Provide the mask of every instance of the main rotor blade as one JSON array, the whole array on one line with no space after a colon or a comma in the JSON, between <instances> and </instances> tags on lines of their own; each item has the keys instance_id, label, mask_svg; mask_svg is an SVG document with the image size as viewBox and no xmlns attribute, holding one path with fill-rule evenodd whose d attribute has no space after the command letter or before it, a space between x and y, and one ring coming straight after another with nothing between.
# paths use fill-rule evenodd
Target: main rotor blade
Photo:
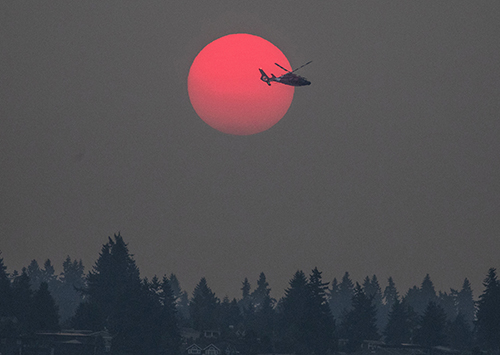
<instances>
[{"instance_id":1,"label":"main rotor blade","mask_svg":"<svg viewBox=\"0 0 500 355\"><path fill-rule=\"evenodd\" d=\"M297 68L292 71L292 73L311 63L313 61L310 61Z\"/></svg>"},{"instance_id":2,"label":"main rotor blade","mask_svg":"<svg viewBox=\"0 0 500 355\"><path fill-rule=\"evenodd\" d=\"M288 72L290 72L290 71L286 69L277 63L274 64L276 65L282 69Z\"/></svg>"}]
</instances>

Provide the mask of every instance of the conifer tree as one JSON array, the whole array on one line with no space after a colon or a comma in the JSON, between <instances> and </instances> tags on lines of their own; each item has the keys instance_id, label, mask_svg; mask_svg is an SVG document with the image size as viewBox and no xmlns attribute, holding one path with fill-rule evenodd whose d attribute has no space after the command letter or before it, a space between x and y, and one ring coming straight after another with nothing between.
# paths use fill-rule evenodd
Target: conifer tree
<instances>
[{"instance_id":1,"label":"conifer tree","mask_svg":"<svg viewBox=\"0 0 500 355\"><path fill-rule=\"evenodd\" d=\"M15 316L19 322L19 329L20 333L25 333L29 331L30 315L30 310L32 309L33 293L31 289L31 284L28 276L26 268L23 268L21 274L14 278L12 282L12 311Z\"/></svg>"},{"instance_id":2,"label":"conifer tree","mask_svg":"<svg viewBox=\"0 0 500 355\"><path fill-rule=\"evenodd\" d=\"M30 325L27 327L32 331L54 331L59 330L59 321L58 308L53 297L51 295L49 291L47 282L41 282L39 288L33 296L33 300L31 303L31 309L29 319Z\"/></svg>"},{"instance_id":3,"label":"conifer tree","mask_svg":"<svg viewBox=\"0 0 500 355\"><path fill-rule=\"evenodd\" d=\"M374 302L377 307L380 307L382 304L383 297L380 285L376 276L377 275L373 275L371 280L370 293L367 295L375 297L374 298Z\"/></svg>"},{"instance_id":4,"label":"conifer tree","mask_svg":"<svg viewBox=\"0 0 500 355\"><path fill-rule=\"evenodd\" d=\"M56 275L55 276L55 271L54 267L51 262L50 259L47 259L44 264L44 268L40 270L41 274L41 282L45 282L48 284L49 290L53 295L58 289L59 285L59 281Z\"/></svg>"},{"instance_id":5,"label":"conifer tree","mask_svg":"<svg viewBox=\"0 0 500 355\"><path fill-rule=\"evenodd\" d=\"M242 320L240 309L238 303L236 299L230 300L226 295L220 304L219 309L219 319L218 323L220 326L223 336L229 336L232 331Z\"/></svg>"},{"instance_id":6,"label":"conifer tree","mask_svg":"<svg viewBox=\"0 0 500 355\"><path fill-rule=\"evenodd\" d=\"M384 303L390 307L392 308L392 304L398 299L399 295L392 277L388 277L388 284L384 290L383 299L384 297Z\"/></svg>"},{"instance_id":7,"label":"conifer tree","mask_svg":"<svg viewBox=\"0 0 500 355\"><path fill-rule=\"evenodd\" d=\"M113 339L112 352L132 352L139 353L144 344L141 338L145 335L137 325L143 323L145 319L150 319L154 307L144 308L144 304L149 305L149 296L139 276L139 271L132 256L129 252L127 245L119 233L114 235L114 239L108 238L108 243L104 244L99 257L93 269L87 276L87 286L85 290L86 301L80 305L72 323L79 328L91 326L93 330L99 331L105 328L114 335Z\"/></svg>"},{"instance_id":8,"label":"conifer tree","mask_svg":"<svg viewBox=\"0 0 500 355\"><path fill-rule=\"evenodd\" d=\"M450 321L454 321L457 315L456 298L457 291L451 288L450 293L444 292L439 291L438 294L436 303L442 307L446 315L446 318Z\"/></svg>"},{"instance_id":9,"label":"conifer tree","mask_svg":"<svg viewBox=\"0 0 500 355\"><path fill-rule=\"evenodd\" d=\"M371 279L367 276L363 283L363 290L367 296L372 298L372 302L376 309L377 313L377 327L382 330L385 325L386 321L385 317L382 318L383 313L382 308L382 294L380 286L377 278L374 274Z\"/></svg>"},{"instance_id":10,"label":"conifer tree","mask_svg":"<svg viewBox=\"0 0 500 355\"><path fill-rule=\"evenodd\" d=\"M446 345L446 314L442 307L433 301L430 301L427 306L420 320L420 326L416 333L415 342L421 345L433 347L433 346Z\"/></svg>"},{"instance_id":11,"label":"conifer tree","mask_svg":"<svg viewBox=\"0 0 500 355\"><path fill-rule=\"evenodd\" d=\"M430 278L429 274L426 275L421 285L419 295L419 300L418 304L414 306L415 311L420 315L425 310L429 302L437 302L437 297L435 289L433 283Z\"/></svg>"},{"instance_id":12,"label":"conifer tree","mask_svg":"<svg viewBox=\"0 0 500 355\"><path fill-rule=\"evenodd\" d=\"M109 318L101 311L100 306L96 303L87 299L80 303L75 312L74 316L70 318L70 327L74 329L86 329L91 330L98 331L102 330L106 328L106 323Z\"/></svg>"},{"instance_id":13,"label":"conifer tree","mask_svg":"<svg viewBox=\"0 0 500 355\"><path fill-rule=\"evenodd\" d=\"M481 346L485 349L493 351L500 351L500 281L497 279L496 268L490 268L483 284L485 288L483 292L479 297L477 314L477 318L475 323L476 327L478 341Z\"/></svg>"},{"instance_id":14,"label":"conifer tree","mask_svg":"<svg viewBox=\"0 0 500 355\"><path fill-rule=\"evenodd\" d=\"M3 258L0 257L0 317L7 317L12 315L12 294L10 281L8 273L6 271L6 266L4 265Z\"/></svg>"},{"instance_id":15,"label":"conifer tree","mask_svg":"<svg viewBox=\"0 0 500 355\"><path fill-rule=\"evenodd\" d=\"M265 275L262 271L257 282L257 287L250 296L252 300L254 311L258 311L262 307L264 303L271 301L270 294L271 289L270 288Z\"/></svg>"},{"instance_id":16,"label":"conifer tree","mask_svg":"<svg viewBox=\"0 0 500 355\"><path fill-rule=\"evenodd\" d=\"M348 272L345 273L338 287L338 301L335 308L333 312L334 317L337 319L341 318L344 314L350 311L352 306L352 298L354 295L354 286L352 281Z\"/></svg>"},{"instance_id":17,"label":"conifer tree","mask_svg":"<svg viewBox=\"0 0 500 355\"><path fill-rule=\"evenodd\" d=\"M216 327L217 323L216 321L219 303L219 300L208 286L206 279L203 276L200 281L196 286L193 292L193 296L190 303L190 310L192 325L194 329L202 331L212 329Z\"/></svg>"},{"instance_id":18,"label":"conifer tree","mask_svg":"<svg viewBox=\"0 0 500 355\"><path fill-rule=\"evenodd\" d=\"M136 315L141 314L141 316L134 317L135 326L134 333L128 335L140 340L141 345L137 347L137 342L131 342L125 347L121 344L120 352L128 352L136 354L140 351L147 354L151 353L155 353L160 350L159 345L161 341L163 329L162 330L161 299L161 285L156 275L149 281L146 277L141 284L141 291L140 304L136 305L139 309Z\"/></svg>"},{"instance_id":19,"label":"conifer tree","mask_svg":"<svg viewBox=\"0 0 500 355\"><path fill-rule=\"evenodd\" d=\"M335 335L335 321L331 313L327 298L328 282L322 282L322 273L316 268L314 268L309 278L309 286L311 294L309 304L309 319L310 323L309 330L310 332L308 341L309 347L315 354L322 354L336 349Z\"/></svg>"},{"instance_id":20,"label":"conifer tree","mask_svg":"<svg viewBox=\"0 0 500 355\"><path fill-rule=\"evenodd\" d=\"M169 284L172 290L176 305L177 312L177 316L181 323L185 324L189 318L189 301L187 292L182 289L179 281L175 274L171 273L168 279Z\"/></svg>"},{"instance_id":21,"label":"conifer tree","mask_svg":"<svg viewBox=\"0 0 500 355\"><path fill-rule=\"evenodd\" d=\"M360 285L356 283L352 300L352 309L344 315L341 324L341 336L349 340L347 347L347 351L355 351L359 346L363 340L378 340L380 336L377 329L376 309L372 302L372 298L367 296Z\"/></svg>"},{"instance_id":22,"label":"conifer tree","mask_svg":"<svg viewBox=\"0 0 500 355\"><path fill-rule=\"evenodd\" d=\"M473 297L473 293L471 285L468 279L466 277L463 282L462 289L456 294L457 313L463 315L465 321L469 327L472 327L475 316L476 309L475 304Z\"/></svg>"},{"instance_id":23,"label":"conifer tree","mask_svg":"<svg viewBox=\"0 0 500 355\"><path fill-rule=\"evenodd\" d=\"M422 315L426 308L429 302L437 303L437 297L435 289L433 283L430 278L429 274L427 274L424 279L422 283L420 288L415 286L408 290L407 294L405 295L404 299L414 310L417 314Z\"/></svg>"},{"instance_id":24,"label":"conifer tree","mask_svg":"<svg viewBox=\"0 0 500 355\"><path fill-rule=\"evenodd\" d=\"M463 350L467 350L472 347L473 339L473 334L471 328L469 324L466 320L462 313L459 312L454 321L450 322L447 327L448 328L447 337L449 342L449 346L454 349Z\"/></svg>"},{"instance_id":25,"label":"conifer tree","mask_svg":"<svg viewBox=\"0 0 500 355\"><path fill-rule=\"evenodd\" d=\"M399 299L399 295L392 277L388 277L388 285L385 287L382 298L382 304L378 313L378 325L379 329L385 329L389 318L389 313L391 312L393 304L394 304L396 299L400 300Z\"/></svg>"},{"instance_id":26,"label":"conifer tree","mask_svg":"<svg viewBox=\"0 0 500 355\"><path fill-rule=\"evenodd\" d=\"M388 320L384 330L385 342L391 345L398 345L411 342L413 321L412 323L412 311L408 305L404 302L400 302L397 297L392 303L392 307L388 316Z\"/></svg>"},{"instance_id":27,"label":"conifer tree","mask_svg":"<svg viewBox=\"0 0 500 355\"><path fill-rule=\"evenodd\" d=\"M72 260L68 255L63 264L63 271L60 276L60 285L54 297L55 297L59 307L61 319L63 323L74 315L79 304L83 301L82 292L85 288L84 269L82 261Z\"/></svg>"},{"instance_id":28,"label":"conifer tree","mask_svg":"<svg viewBox=\"0 0 500 355\"><path fill-rule=\"evenodd\" d=\"M285 351L304 353L308 353L308 343L309 331L308 326L309 320L309 310L308 303L311 298L311 294L307 279L303 271L298 270L289 282L289 287L285 291L285 295L282 301L283 322L280 328L283 332L282 345Z\"/></svg>"},{"instance_id":29,"label":"conifer tree","mask_svg":"<svg viewBox=\"0 0 500 355\"><path fill-rule=\"evenodd\" d=\"M30 280L31 284L31 288L35 291L39 289L40 284L43 280L42 272L37 261L34 258L30 263L27 268L27 274Z\"/></svg>"},{"instance_id":30,"label":"conifer tree","mask_svg":"<svg viewBox=\"0 0 500 355\"><path fill-rule=\"evenodd\" d=\"M162 308L161 316L162 322L162 348L165 349L165 354L177 354L179 350L181 342L181 338L176 315L178 306L174 293L171 286L170 279L164 277L162 284L161 302Z\"/></svg>"},{"instance_id":31,"label":"conifer tree","mask_svg":"<svg viewBox=\"0 0 500 355\"><path fill-rule=\"evenodd\" d=\"M243 300L249 297L250 295L251 286L248 280L249 279L245 277L244 281L242 283L242 289L241 287L242 294L242 298Z\"/></svg>"},{"instance_id":32,"label":"conifer tree","mask_svg":"<svg viewBox=\"0 0 500 355\"><path fill-rule=\"evenodd\" d=\"M336 278L334 278L330 285L330 287L328 290L328 302L333 316L335 317L336 313L337 306L339 301L339 295L338 297L339 287L338 282Z\"/></svg>"},{"instance_id":33,"label":"conifer tree","mask_svg":"<svg viewBox=\"0 0 500 355\"><path fill-rule=\"evenodd\" d=\"M436 292L433 283L430 278L429 274L426 274L421 286L421 292L424 298L429 300L430 301L435 301L436 296Z\"/></svg>"},{"instance_id":34,"label":"conifer tree","mask_svg":"<svg viewBox=\"0 0 500 355\"><path fill-rule=\"evenodd\" d=\"M239 302L241 312L245 321L249 321L251 318L253 314L253 307L251 295L250 290L251 292L251 286L248 280L249 279L245 277L244 281L242 283L242 288L240 289L242 292L242 297Z\"/></svg>"},{"instance_id":35,"label":"conifer tree","mask_svg":"<svg viewBox=\"0 0 500 355\"><path fill-rule=\"evenodd\" d=\"M3 258L0 258L0 335L3 339L10 338L15 338L17 331L15 321L15 313L13 309L14 304L13 293L8 273L6 271L6 267L3 262ZM0 350L3 346L0 343Z\"/></svg>"},{"instance_id":36,"label":"conifer tree","mask_svg":"<svg viewBox=\"0 0 500 355\"><path fill-rule=\"evenodd\" d=\"M252 338L259 339L256 346L250 346L251 350L257 352L273 352L275 325L275 314L274 307L275 301L270 295L271 289L264 273L261 272L257 281L257 286L253 292L248 296L241 300L242 312L245 323L252 337L246 340L250 342ZM245 294L247 289L250 290L250 285L247 279L244 280L242 290Z\"/></svg>"},{"instance_id":37,"label":"conifer tree","mask_svg":"<svg viewBox=\"0 0 500 355\"><path fill-rule=\"evenodd\" d=\"M178 324L176 301L168 278L164 276L161 282L155 275L150 282L144 281L145 289L148 295L142 303L141 307L145 316L141 318L141 322L139 326L141 334L142 345L139 352L144 353L148 348L150 353L165 354L176 354L179 352L181 340Z\"/></svg>"},{"instance_id":38,"label":"conifer tree","mask_svg":"<svg viewBox=\"0 0 500 355\"><path fill-rule=\"evenodd\" d=\"M274 300L269 295L261 302L260 306L252 316L252 326L251 328L256 336L261 340L258 349L260 353L273 353L275 350L274 346L276 329L275 331L276 323L275 319L276 317L274 307Z\"/></svg>"},{"instance_id":39,"label":"conifer tree","mask_svg":"<svg viewBox=\"0 0 500 355\"><path fill-rule=\"evenodd\" d=\"M367 275L363 281L362 287L364 292L367 296L371 296L372 294L371 285L371 281L369 277Z\"/></svg>"}]
</instances>

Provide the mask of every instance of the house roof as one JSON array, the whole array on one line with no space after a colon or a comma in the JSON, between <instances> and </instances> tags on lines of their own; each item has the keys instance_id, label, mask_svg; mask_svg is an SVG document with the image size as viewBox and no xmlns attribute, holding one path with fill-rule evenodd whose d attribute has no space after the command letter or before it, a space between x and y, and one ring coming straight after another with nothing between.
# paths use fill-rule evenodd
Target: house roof
<instances>
[{"instance_id":1,"label":"house roof","mask_svg":"<svg viewBox=\"0 0 500 355\"><path fill-rule=\"evenodd\" d=\"M213 344L210 344L207 346L202 350L206 350L210 348L214 348L219 351L221 350Z\"/></svg>"},{"instance_id":2,"label":"house roof","mask_svg":"<svg viewBox=\"0 0 500 355\"><path fill-rule=\"evenodd\" d=\"M192 348L196 348L200 350L202 349L202 348L196 344L192 344L185 349L187 350Z\"/></svg>"}]
</instances>

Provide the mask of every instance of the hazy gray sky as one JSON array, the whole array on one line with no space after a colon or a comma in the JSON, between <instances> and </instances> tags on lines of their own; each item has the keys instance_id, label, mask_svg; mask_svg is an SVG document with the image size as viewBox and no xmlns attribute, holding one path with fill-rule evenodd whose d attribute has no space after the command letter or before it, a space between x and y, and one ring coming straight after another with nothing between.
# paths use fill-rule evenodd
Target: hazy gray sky
<instances>
[{"instance_id":1,"label":"hazy gray sky","mask_svg":"<svg viewBox=\"0 0 500 355\"><path fill-rule=\"evenodd\" d=\"M280 296L296 269L308 272L317 265L328 282L349 270L355 281L376 273L383 287L392 275L401 294L429 274L438 289L460 288L465 276L472 281L476 297L482 290L481 283L489 267L500 267L500 26L500 4L497 0L439 2L433 1L331 1L327 2L269 1L149 1L58 1L44 2L8 1L0 3L0 249L9 272L27 266L32 259L51 259L59 272L64 257L81 258L90 270L108 236L121 231L144 277L174 272L189 293L203 275L218 296L240 296L241 281L247 276L254 287L259 273L265 271L275 296ZM295 67L313 59L301 72L313 85L296 89L294 100L286 116L271 130L252 136L232 136L217 132L197 117L187 96L187 75L193 59L204 46L223 35L242 32L259 35L279 47Z\"/></svg>"}]
</instances>

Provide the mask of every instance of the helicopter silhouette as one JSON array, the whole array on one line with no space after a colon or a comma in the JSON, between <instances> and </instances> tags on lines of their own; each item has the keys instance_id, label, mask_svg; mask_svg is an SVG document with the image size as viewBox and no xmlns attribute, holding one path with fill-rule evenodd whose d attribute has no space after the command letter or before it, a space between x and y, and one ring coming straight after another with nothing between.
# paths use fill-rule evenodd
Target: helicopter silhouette
<instances>
[{"instance_id":1,"label":"helicopter silhouette","mask_svg":"<svg viewBox=\"0 0 500 355\"><path fill-rule=\"evenodd\" d=\"M271 86L271 82L273 81L287 85L294 86L304 86L312 84L307 79L296 74L294 72L311 63L313 61L310 61L297 68L292 71L286 69L277 63L274 64L288 72L281 76L277 77L272 73L270 78L263 70L262 68L258 68L261 74L261 80L267 83L267 85Z\"/></svg>"}]
</instances>

